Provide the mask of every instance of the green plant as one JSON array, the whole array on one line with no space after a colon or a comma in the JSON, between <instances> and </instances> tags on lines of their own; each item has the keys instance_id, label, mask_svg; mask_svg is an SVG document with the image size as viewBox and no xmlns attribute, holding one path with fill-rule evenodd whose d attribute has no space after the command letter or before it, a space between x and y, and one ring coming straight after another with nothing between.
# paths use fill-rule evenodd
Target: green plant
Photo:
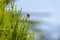
<instances>
[{"instance_id":1,"label":"green plant","mask_svg":"<svg viewBox=\"0 0 60 40\"><path fill-rule=\"evenodd\" d=\"M9 8L9 11L7 11L5 10L6 4L6 0L5 1L3 0L0 2L1 7L0 5L0 40L33 40L34 36L33 37L33 32L30 32L29 30L30 26L30 22L26 20L27 16L26 17L22 17L22 10L19 11L18 9L18 13L15 8L14 10L14 5L12 1L11 4L11 11Z\"/></svg>"}]
</instances>

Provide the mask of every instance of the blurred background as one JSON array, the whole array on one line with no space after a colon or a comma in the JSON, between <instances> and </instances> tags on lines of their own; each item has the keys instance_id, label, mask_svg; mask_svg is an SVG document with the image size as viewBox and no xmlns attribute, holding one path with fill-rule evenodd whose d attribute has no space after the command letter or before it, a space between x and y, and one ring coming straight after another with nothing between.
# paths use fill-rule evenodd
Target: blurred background
<instances>
[{"instance_id":1,"label":"blurred background","mask_svg":"<svg viewBox=\"0 0 60 40\"><path fill-rule=\"evenodd\" d=\"M30 14L30 19L33 23L33 21L36 23L32 24L31 31L32 29L35 33L35 40L60 40L60 0L16 0L15 3L15 4L17 8L17 10L22 8L22 10L23 14L28 13ZM38 24L38 22L39 22L39 23Z\"/></svg>"}]
</instances>

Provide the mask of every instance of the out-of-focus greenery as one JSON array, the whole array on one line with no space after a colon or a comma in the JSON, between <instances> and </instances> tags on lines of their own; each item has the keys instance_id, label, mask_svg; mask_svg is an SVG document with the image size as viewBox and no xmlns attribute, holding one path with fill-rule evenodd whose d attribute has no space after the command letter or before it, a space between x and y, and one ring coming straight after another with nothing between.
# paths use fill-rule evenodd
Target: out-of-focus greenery
<instances>
[{"instance_id":1,"label":"out-of-focus greenery","mask_svg":"<svg viewBox=\"0 0 60 40\"><path fill-rule=\"evenodd\" d=\"M0 40L33 40L34 39L34 35L33 35L35 33L29 31L29 28L30 28L30 22L28 20L26 20L27 16L26 17L22 17L21 13L22 14L22 11L21 10L19 11L20 10L16 11L16 9L15 10L13 5L14 5L13 2L11 2L11 10L10 9L8 11L7 10L5 10L5 6L6 6L6 0L2 0L0 1ZM20 20L22 20L22 22ZM25 22L26 21L26 22Z\"/></svg>"},{"instance_id":2,"label":"out-of-focus greenery","mask_svg":"<svg viewBox=\"0 0 60 40\"><path fill-rule=\"evenodd\" d=\"M13 1L16 1L14 0L0 0L0 9L4 8L3 9L7 6L6 5Z\"/></svg>"}]
</instances>

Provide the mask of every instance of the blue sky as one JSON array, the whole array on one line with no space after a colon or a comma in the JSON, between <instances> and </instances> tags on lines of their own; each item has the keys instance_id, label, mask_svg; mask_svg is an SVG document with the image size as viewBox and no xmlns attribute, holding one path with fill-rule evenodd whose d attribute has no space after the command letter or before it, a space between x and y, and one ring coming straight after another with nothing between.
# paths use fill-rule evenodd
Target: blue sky
<instances>
[{"instance_id":1,"label":"blue sky","mask_svg":"<svg viewBox=\"0 0 60 40\"><path fill-rule=\"evenodd\" d=\"M60 23L60 0L19 0L14 3L16 4L18 9L22 8L23 12L40 12L38 13L43 12L49 12L51 15L51 17L47 18L45 18L45 21L51 22L54 23ZM46 20L46 19L47 19L48 20Z\"/></svg>"},{"instance_id":2,"label":"blue sky","mask_svg":"<svg viewBox=\"0 0 60 40\"><path fill-rule=\"evenodd\" d=\"M18 9L22 7L23 9L23 11L34 12L53 12L60 13L59 11L60 9L60 0L20 0L16 1L16 3L18 7Z\"/></svg>"}]
</instances>

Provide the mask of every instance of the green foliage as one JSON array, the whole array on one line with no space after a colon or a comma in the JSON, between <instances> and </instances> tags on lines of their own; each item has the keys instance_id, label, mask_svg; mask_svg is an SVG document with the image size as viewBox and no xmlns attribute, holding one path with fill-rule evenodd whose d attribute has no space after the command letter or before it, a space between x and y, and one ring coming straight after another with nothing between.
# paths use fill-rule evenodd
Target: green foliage
<instances>
[{"instance_id":1,"label":"green foliage","mask_svg":"<svg viewBox=\"0 0 60 40\"><path fill-rule=\"evenodd\" d=\"M12 5L11 8L12 9L11 12L9 8L9 11L4 10L5 6L6 6L5 2L7 1L5 0L6 1L2 0L4 1L0 1L0 40L33 40L34 36L33 37L33 32L30 32L29 30L30 26L30 22L28 21L26 21L26 17L22 17L21 13L22 15L22 11L21 10L17 12L16 10L15 12L16 8L14 11L14 7L12 1L11 4ZM4 4L3 5L3 3L4 3Z\"/></svg>"}]
</instances>

